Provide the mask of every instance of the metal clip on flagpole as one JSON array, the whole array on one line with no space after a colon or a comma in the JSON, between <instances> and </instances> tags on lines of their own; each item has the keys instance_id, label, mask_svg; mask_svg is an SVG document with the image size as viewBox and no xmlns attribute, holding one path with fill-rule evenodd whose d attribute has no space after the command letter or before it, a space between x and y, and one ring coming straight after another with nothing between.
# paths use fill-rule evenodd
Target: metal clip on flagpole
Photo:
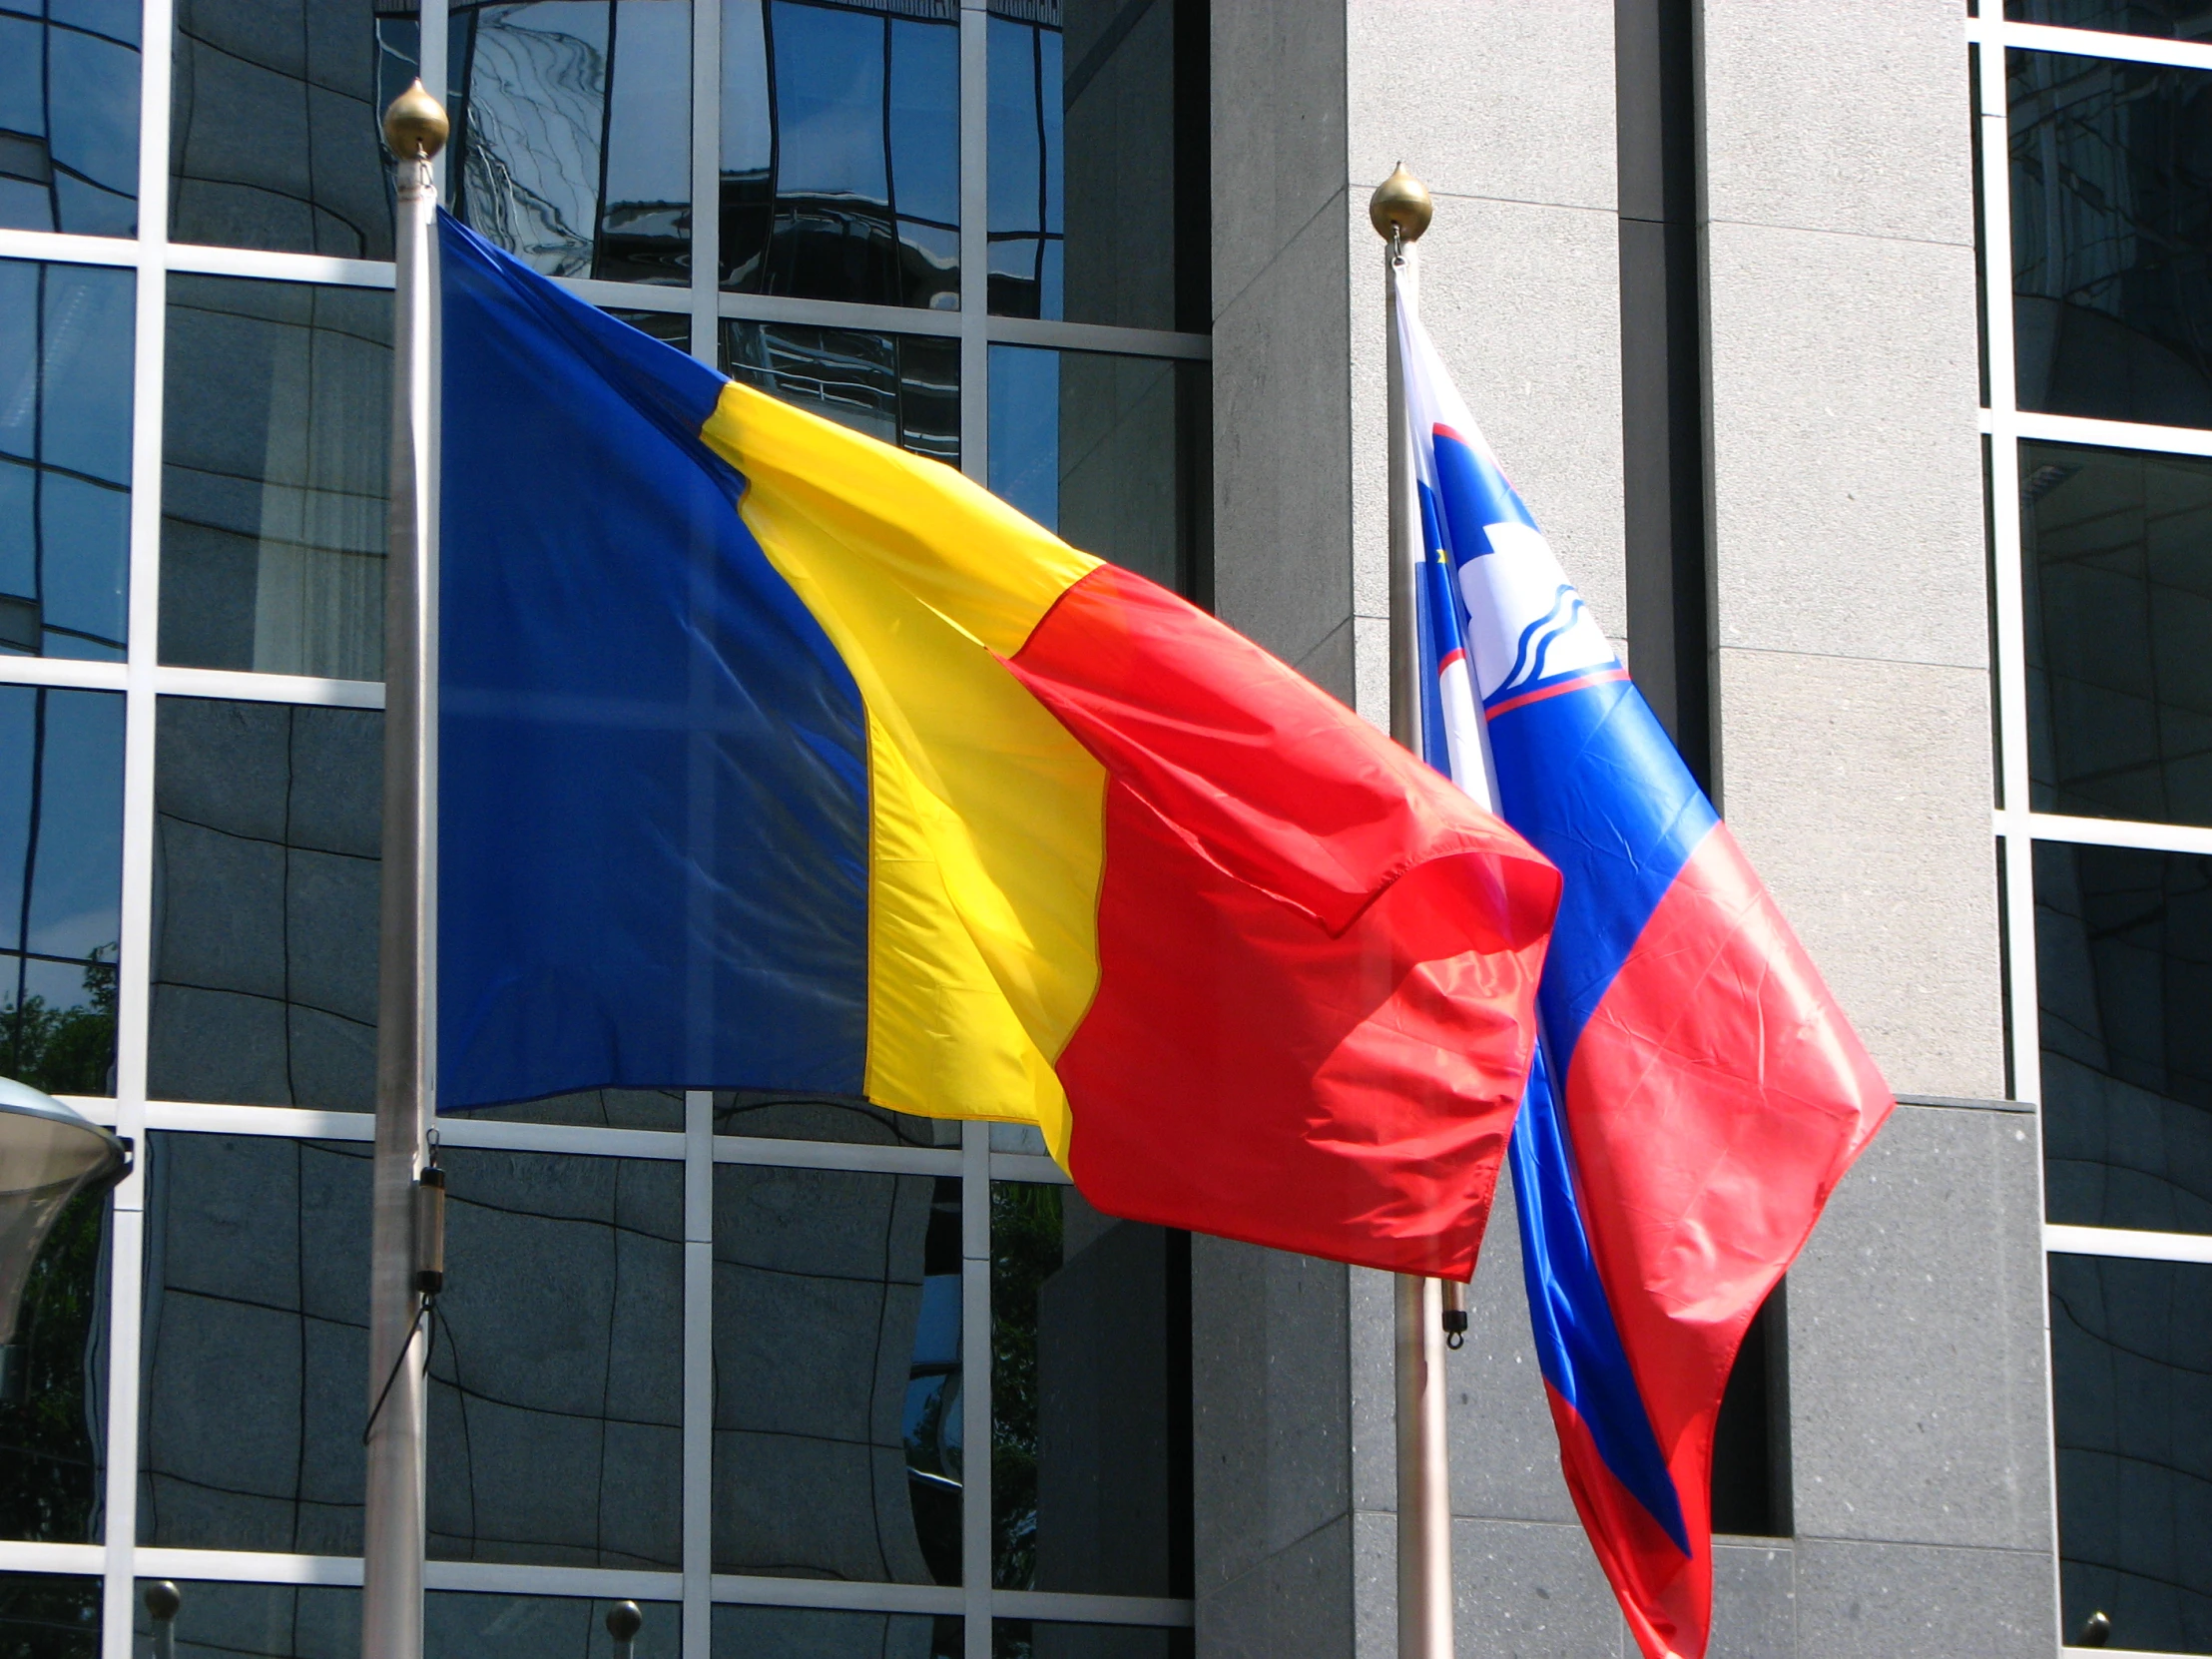
<instances>
[{"instance_id":1,"label":"metal clip on flagpole","mask_svg":"<svg viewBox=\"0 0 2212 1659\"><path fill-rule=\"evenodd\" d=\"M1395 1397L1397 1493L1397 1659L1453 1659L1453 1630L1445 1424L1445 1287L1436 1279L1400 1274L1395 1285ZM1386 242L1385 279L1387 351L1390 723L1392 739L1419 754L1421 695L1416 594L1422 546L1397 312L1411 250L1433 216L1430 195L1400 164L1371 197L1370 220Z\"/></svg>"},{"instance_id":2,"label":"metal clip on flagpole","mask_svg":"<svg viewBox=\"0 0 2212 1659\"><path fill-rule=\"evenodd\" d=\"M364 1659L422 1659L427 1332L417 1243L418 1185L434 1098L434 979L436 468L433 446L435 190L430 163L449 135L446 114L417 80L384 114L384 135L397 164L389 538L384 642L385 702L378 1053L370 1279L370 1337L361 1653Z\"/></svg>"}]
</instances>

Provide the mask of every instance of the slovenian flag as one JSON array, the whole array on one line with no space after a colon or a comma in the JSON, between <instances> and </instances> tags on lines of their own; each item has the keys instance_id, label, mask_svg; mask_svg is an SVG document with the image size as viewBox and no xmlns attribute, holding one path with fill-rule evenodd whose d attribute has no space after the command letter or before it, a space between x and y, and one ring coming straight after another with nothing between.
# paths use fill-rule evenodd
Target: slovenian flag
<instances>
[{"instance_id":1,"label":"slovenian flag","mask_svg":"<svg viewBox=\"0 0 2212 1659\"><path fill-rule=\"evenodd\" d=\"M1423 753L1554 860L1565 884L1539 997L1542 1049L1512 1140L1511 1157L1533 1331L1571 1494L1643 1654L1702 1659L1710 1630L1710 1461L1720 1400L1745 1330L1810 1233L1829 1194L1894 1106L1885 1084L1791 930L1664 734L1470 419L1419 320L1406 279L1398 317L1425 543L1423 635L1430 668Z\"/></svg>"},{"instance_id":2,"label":"slovenian flag","mask_svg":"<svg viewBox=\"0 0 2212 1659\"><path fill-rule=\"evenodd\" d=\"M1069 547L960 475L743 387L570 296L441 215L442 388L437 1035L439 1107L449 1111L606 1086L748 1090L866 1101L907 1113L1032 1123L1086 1196L1106 1213L1389 1269L1468 1277L1534 1045L1534 991L1559 887L1556 871L1497 820L1275 659L1168 591Z\"/></svg>"}]
</instances>

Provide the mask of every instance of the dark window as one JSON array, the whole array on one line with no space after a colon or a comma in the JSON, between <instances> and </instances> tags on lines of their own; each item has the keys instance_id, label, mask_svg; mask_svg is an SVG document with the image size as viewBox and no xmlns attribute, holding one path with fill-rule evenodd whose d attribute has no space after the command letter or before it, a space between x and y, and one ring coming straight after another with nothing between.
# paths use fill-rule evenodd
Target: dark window
<instances>
[{"instance_id":1,"label":"dark window","mask_svg":"<svg viewBox=\"0 0 2212 1659\"><path fill-rule=\"evenodd\" d=\"M691 318L688 312L628 309L609 309L610 314L657 339L682 351L690 351Z\"/></svg>"},{"instance_id":2,"label":"dark window","mask_svg":"<svg viewBox=\"0 0 2212 1659\"><path fill-rule=\"evenodd\" d=\"M950 337L882 334L810 325L724 321L722 337L723 372L886 442L956 465L959 457L958 343Z\"/></svg>"},{"instance_id":3,"label":"dark window","mask_svg":"<svg viewBox=\"0 0 2212 1659\"><path fill-rule=\"evenodd\" d=\"M137 227L140 66L139 0L11 0L0 20L0 227L112 237L134 237Z\"/></svg>"},{"instance_id":4,"label":"dark window","mask_svg":"<svg viewBox=\"0 0 2212 1659\"><path fill-rule=\"evenodd\" d=\"M177 1655L185 1659L358 1659L360 1629L360 1594L355 1588L188 1580L178 1585L182 1600L175 1625ZM604 1623L612 1602L581 1597L546 1597L431 1591L424 1596L424 1649L431 1659L609 1659L613 1648ZM639 1602L643 1623L636 1643L641 1659L676 1659L680 1645L680 1609L670 1602ZM134 1597L135 1632L143 1644L151 1644L151 1627L142 1597Z\"/></svg>"},{"instance_id":5,"label":"dark window","mask_svg":"<svg viewBox=\"0 0 2212 1659\"><path fill-rule=\"evenodd\" d=\"M996 1182L992 1189L993 1581L1002 1589L1155 1596L1189 1595L1188 1237L1102 1215L1067 1186Z\"/></svg>"},{"instance_id":6,"label":"dark window","mask_svg":"<svg viewBox=\"0 0 2212 1659\"><path fill-rule=\"evenodd\" d=\"M103 1587L100 1578L12 1572L0 1574L0 1650L13 1659L97 1659L101 1649Z\"/></svg>"},{"instance_id":7,"label":"dark window","mask_svg":"<svg viewBox=\"0 0 2212 1659\"><path fill-rule=\"evenodd\" d=\"M414 76L419 34L415 0L176 0L173 67L171 235L177 242L382 260L391 258L391 185L379 135L382 110Z\"/></svg>"},{"instance_id":8,"label":"dark window","mask_svg":"<svg viewBox=\"0 0 2212 1659\"><path fill-rule=\"evenodd\" d=\"M963 1621L957 1617L773 1607L718 1605L713 1609L711 1659L761 1659L787 1655L823 1659L961 1659Z\"/></svg>"},{"instance_id":9,"label":"dark window","mask_svg":"<svg viewBox=\"0 0 2212 1659\"><path fill-rule=\"evenodd\" d=\"M1211 434L1208 364L994 344L990 353L990 489L1076 547L1122 565L1203 602L1210 568Z\"/></svg>"},{"instance_id":10,"label":"dark window","mask_svg":"<svg viewBox=\"0 0 2212 1659\"><path fill-rule=\"evenodd\" d=\"M961 1144L960 1124L956 1121L908 1115L859 1100L805 1099L747 1091L719 1091L714 1095L713 1133L726 1136L951 1148Z\"/></svg>"},{"instance_id":11,"label":"dark window","mask_svg":"<svg viewBox=\"0 0 2212 1659\"><path fill-rule=\"evenodd\" d=\"M0 260L0 384L10 389L0 404L0 654L118 660L124 655L135 322L133 273L95 267Z\"/></svg>"},{"instance_id":12,"label":"dark window","mask_svg":"<svg viewBox=\"0 0 2212 1659\"><path fill-rule=\"evenodd\" d=\"M993 1624L992 1659L1186 1659L1194 1650L1191 1630L1000 1619Z\"/></svg>"},{"instance_id":13,"label":"dark window","mask_svg":"<svg viewBox=\"0 0 2212 1659\"><path fill-rule=\"evenodd\" d=\"M0 1073L58 1094L105 1095L114 1093L115 1003L121 879L124 700L118 693L0 686Z\"/></svg>"},{"instance_id":14,"label":"dark window","mask_svg":"<svg viewBox=\"0 0 2212 1659\"><path fill-rule=\"evenodd\" d=\"M59 1218L26 1282L15 1335L28 1365L23 1397L0 1405L0 1538L46 1542L97 1543L102 1537L106 1402L107 1305L104 1291L109 1247L107 1194L97 1193L76 1197ZM0 1652L20 1651L0 1633Z\"/></svg>"},{"instance_id":15,"label":"dark window","mask_svg":"<svg viewBox=\"0 0 2212 1659\"><path fill-rule=\"evenodd\" d=\"M2212 459L2024 442L2020 451L2032 805L2038 812L2212 825Z\"/></svg>"},{"instance_id":16,"label":"dark window","mask_svg":"<svg viewBox=\"0 0 2212 1659\"><path fill-rule=\"evenodd\" d=\"M2159 424L2212 427L2212 76L2204 72L2015 50L2008 55L2017 399L2022 409Z\"/></svg>"},{"instance_id":17,"label":"dark window","mask_svg":"<svg viewBox=\"0 0 2212 1659\"><path fill-rule=\"evenodd\" d=\"M2049 1258L2063 1631L2072 1633L2099 1610L2110 1618L2112 1647L2165 1653L2212 1653L2212 1266L2057 1255Z\"/></svg>"},{"instance_id":18,"label":"dark window","mask_svg":"<svg viewBox=\"0 0 2212 1659\"><path fill-rule=\"evenodd\" d=\"M1153 328L1206 329L1204 227L1188 211L1207 189L1206 128L1190 106L1203 110L1206 94L1205 9L1199 0L991 0L989 34L989 300L994 313Z\"/></svg>"},{"instance_id":19,"label":"dark window","mask_svg":"<svg viewBox=\"0 0 2212 1659\"><path fill-rule=\"evenodd\" d=\"M959 1583L962 1481L960 1201L958 1180L725 1164L715 1173L713 1558L716 1571L896 1582Z\"/></svg>"},{"instance_id":20,"label":"dark window","mask_svg":"<svg viewBox=\"0 0 2212 1659\"><path fill-rule=\"evenodd\" d=\"M2004 0L2004 17L2013 21L2194 41L2212 40L2212 0Z\"/></svg>"},{"instance_id":21,"label":"dark window","mask_svg":"<svg viewBox=\"0 0 2212 1659\"><path fill-rule=\"evenodd\" d=\"M723 0L721 215L721 285L728 290L937 308L958 305L959 53L956 0L856 0L832 6L780 0Z\"/></svg>"},{"instance_id":22,"label":"dark window","mask_svg":"<svg viewBox=\"0 0 2212 1659\"><path fill-rule=\"evenodd\" d=\"M191 666L373 680L381 678L387 506L391 299L386 291L180 275L170 279L164 443L162 661Z\"/></svg>"},{"instance_id":23,"label":"dark window","mask_svg":"<svg viewBox=\"0 0 2212 1659\"><path fill-rule=\"evenodd\" d=\"M546 276L683 284L690 269L690 4L685 0L537 0L523 4L460 0L451 9L449 71L454 139L448 170L456 216Z\"/></svg>"},{"instance_id":24,"label":"dark window","mask_svg":"<svg viewBox=\"0 0 2212 1659\"><path fill-rule=\"evenodd\" d=\"M2059 1223L2163 1231L2212 1232L2212 857L2038 841L2034 854L2037 962L2048 1220Z\"/></svg>"}]
</instances>

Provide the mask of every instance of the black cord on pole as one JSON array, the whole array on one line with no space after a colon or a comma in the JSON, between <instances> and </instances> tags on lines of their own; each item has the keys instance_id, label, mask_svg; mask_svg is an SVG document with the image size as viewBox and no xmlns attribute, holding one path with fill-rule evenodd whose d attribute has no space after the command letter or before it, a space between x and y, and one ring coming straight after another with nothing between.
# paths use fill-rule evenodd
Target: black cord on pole
<instances>
[{"instance_id":1,"label":"black cord on pole","mask_svg":"<svg viewBox=\"0 0 2212 1659\"><path fill-rule=\"evenodd\" d=\"M391 1371L381 1388L364 1426L361 1441L364 1447L368 1444L376 1421L403 1367L417 1335L425 1335L426 1343L424 1366L426 1374L434 1342L434 1326L431 1321L436 1301L435 1295L418 1294L418 1307Z\"/></svg>"}]
</instances>

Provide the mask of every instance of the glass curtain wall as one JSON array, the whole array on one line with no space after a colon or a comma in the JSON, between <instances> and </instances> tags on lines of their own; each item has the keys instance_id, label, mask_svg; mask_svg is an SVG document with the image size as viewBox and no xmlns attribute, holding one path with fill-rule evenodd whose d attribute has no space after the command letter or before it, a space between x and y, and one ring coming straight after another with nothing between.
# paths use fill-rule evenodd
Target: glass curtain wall
<instances>
[{"instance_id":1,"label":"glass curtain wall","mask_svg":"<svg viewBox=\"0 0 2212 1659\"><path fill-rule=\"evenodd\" d=\"M1975 87L1999 762L1998 854L2004 878L2012 1092L2040 1107L2063 1634L2069 1642L2160 1654L2212 1654L2212 10L2193 0L2016 0L1969 23Z\"/></svg>"},{"instance_id":2,"label":"glass curtain wall","mask_svg":"<svg viewBox=\"0 0 2212 1659\"><path fill-rule=\"evenodd\" d=\"M374 1070L392 195L378 112L417 73L444 90L455 133L439 168L443 200L485 237L675 350L982 481L1078 545L1207 600L1210 416L1204 235L1206 8L1194 0L175 0L150 41L136 0L0 0L0 1071L64 1095L139 1146L135 1178L67 1214L33 1274L22 1325L31 1389L0 1407L0 1646L33 1659L124 1659L148 1649L147 1582L178 1583L180 1652L357 1658L369 1132ZM450 1238L431 1367L428 1642L432 1655L611 1656L610 1606L638 1602L640 1659L1182 1655L1190 1648L1188 1241L1085 1207L1026 1130L910 1119L860 1102L643 1090L596 1090L442 1121Z\"/></svg>"}]
</instances>

